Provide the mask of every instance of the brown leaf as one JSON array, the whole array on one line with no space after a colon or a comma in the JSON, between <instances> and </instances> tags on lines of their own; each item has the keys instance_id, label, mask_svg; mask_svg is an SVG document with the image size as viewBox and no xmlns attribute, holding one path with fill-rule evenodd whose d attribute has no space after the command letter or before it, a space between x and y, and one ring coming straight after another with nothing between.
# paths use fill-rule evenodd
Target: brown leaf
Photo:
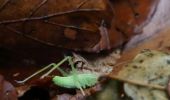
<instances>
[{"instance_id":1,"label":"brown leaf","mask_svg":"<svg viewBox=\"0 0 170 100\"><path fill-rule=\"evenodd\" d=\"M15 1L7 0L0 0L0 42L2 46L9 47L26 47L36 43L35 41L39 43L44 44L50 46L54 46L72 49L75 50L81 50L91 52L98 52L102 50L109 49L120 45L128 40L134 35L140 32L145 24L143 24L151 19L157 4L159 0L124 0L73 0L69 0L65 1L61 0L40 0L42 1L32 0L27 1L19 0Z\"/></svg>"},{"instance_id":2,"label":"brown leaf","mask_svg":"<svg viewBox=\"0 0 170 100\"><path fill-rule=\"evenodd\" d=\"M18 94L18 97L20 97L24 95L24 93L26 93L29 89L30 91L31 86L29 85L24 85L22 86L16 87L16 90Z\"/></svg>"}]
</instances>

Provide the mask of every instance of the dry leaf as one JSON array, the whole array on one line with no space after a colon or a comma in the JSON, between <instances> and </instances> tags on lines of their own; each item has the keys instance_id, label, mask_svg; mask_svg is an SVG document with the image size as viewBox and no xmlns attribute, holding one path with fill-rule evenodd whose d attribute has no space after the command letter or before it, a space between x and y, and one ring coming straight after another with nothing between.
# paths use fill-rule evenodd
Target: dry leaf
<instances>
[{"instance_id":1,"label":"dry leaf","mask_svg":"<svg viewBox=\"0 0 170 100\"><path fill-rule=\"evenodd\" d=\"M90 52L98 52L105 49L109 49L120 45L128 40L136 34L141 32L144 25L149 22L156 9L159 0L128 0L73 0L69 0L65 1L61 0L43 0L39 1L35 0L25 0L27 1L19 0L15 1L7 0L0 0L0 42L2 46L10 48L17 47L25 47L34 45L38 43L44 44L50 46L54 46L67 48L77 50L82 50Z\"/></svg>"},{"instance_id":2,"label":"dry leaf","mask_svg":"<svg viewBox=\"0 0 170 100\"><path fill-rule=\"evenodd\" d=\"M168 100L168 97L166 93L165 89L168 83L170 74L170 54L163 52L151 50L144 50L137 54L136 57L121 69L116 76L116 77L126 81L124 84L124 89L125 93L129 96L134 100ZM161 88L156 88L155 85L158 87L163 87L160 89ZM128 81L134 83L128 83ZM142 85L143 84L145 85Z\"/></svg>"}]
</instances>

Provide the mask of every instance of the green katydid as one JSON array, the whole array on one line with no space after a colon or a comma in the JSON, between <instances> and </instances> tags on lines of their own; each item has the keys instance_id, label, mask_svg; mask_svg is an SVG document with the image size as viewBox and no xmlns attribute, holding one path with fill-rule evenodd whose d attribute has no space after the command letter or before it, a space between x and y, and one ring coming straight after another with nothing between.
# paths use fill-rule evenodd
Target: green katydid
<instances>
[{"instance_id":1,"label":"green katydid","mask_svg":"<svg viewBox=\"0 0 170 100\"><path fill-rule=\"evenodd\" d=\"M53 63L47 66L42 69L41 69L30 76L22 81L16 81L19 83L23 83L27 81L31 78L47 69L51 67L52 66L54 67L42 76L40 77L43 78L47 76L53 71L56 69L58 69L63 75L63 77L59 76L54 76L52 80L54 83L55 84L62 87L69 88L79 88L84 96L85 94L83 90L83 88L86 88L88 86L92 86L96 84L97 83L97 79L98 79L97 75L91 73L87 73L79 74L78 73L74 66L72 59L72 57L68 56L66 57L58 63L57 64ZM72 70L70 74L68 74L58 67L66 61L68 61L70 65Z\"/></svg>"}]
</instances>

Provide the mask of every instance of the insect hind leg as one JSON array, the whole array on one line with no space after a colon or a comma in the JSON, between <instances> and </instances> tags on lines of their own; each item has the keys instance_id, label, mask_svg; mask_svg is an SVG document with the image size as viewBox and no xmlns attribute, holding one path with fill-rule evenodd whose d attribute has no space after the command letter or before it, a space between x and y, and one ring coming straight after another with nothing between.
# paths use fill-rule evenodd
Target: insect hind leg
<instances>
[{"instance_id":1,"label":"insect hind leg","mask_svg":"<svg viewBox=\"0 0 170 100\"><path fill-rule=\"evenodd\" d=\"M14 80L18 83L24 83L28 81L30 79L42 72L54 65L56 64L54 63L51 64L45 67L44 68L39 70L33 74L21 81Z\"/></svg>"},{"instance_id":2,"label":"insect hind leg","mask_svg":"<svg viewBox=\"0 0 170 100\"><path fill-rule=\"evenodd\" d=\"M67 75L66 74L63 70L58 67L70 58L71 57L66 57L58 63L57 64L53 63L49 64L49 65L39 70L33 74L21 81L14 80L18 83L25 83L26 82L33 77L46 70L52 66L55 66L53 68L43 75L40 77L43 78L47 76L53 71L56 69L58 69L63 75Z\"/></svg>"}]
</instances>

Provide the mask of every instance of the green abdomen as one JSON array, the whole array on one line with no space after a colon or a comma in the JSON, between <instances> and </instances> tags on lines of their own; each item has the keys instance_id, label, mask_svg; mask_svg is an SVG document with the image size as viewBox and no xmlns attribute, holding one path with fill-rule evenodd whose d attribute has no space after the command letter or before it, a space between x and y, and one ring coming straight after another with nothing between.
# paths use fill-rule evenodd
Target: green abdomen
<instances>
[{"instance_id":1,"label":"green abdomen","mask_svg":"<svg viewBox=\"0 0 170 100\"><path fill-rule=\"evenodd\" d=\"M92 86L96 84L97 83L97 79L96 75L92 74L79 74L77 75L73 75L65 77L55 76L53 79L54 84L55 84L62 87L69 88L81 88L79 87L86 88L88 86Z\"/></svg>"}]
</instances>

